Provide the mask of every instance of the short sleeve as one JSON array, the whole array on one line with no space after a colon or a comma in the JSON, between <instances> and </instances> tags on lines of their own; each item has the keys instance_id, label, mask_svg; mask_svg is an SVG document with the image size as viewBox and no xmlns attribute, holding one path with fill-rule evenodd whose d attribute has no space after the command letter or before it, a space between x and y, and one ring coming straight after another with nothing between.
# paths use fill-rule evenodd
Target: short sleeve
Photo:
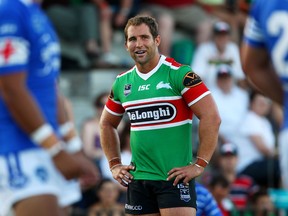
<instances>
[{"instance_id":1,"label":"short sleeve","mask_svg":"<svg viewBox=\"0 0 288 216\"><path fill-rule=\"evenodd\" d=\"M111 91L105 106L105 109L110 113L117 116L122 116L124 114L125 110L122 105L119 96L119 92L117 87L118 81L118 79L116 79L113 84L112 87Z\"/></svg>"},{"instance_id":2,"label":"short sleeve","mask_svg":"<svg viewBox=\"0 0 288 216\"><path fill-rule=\"evenodd\" d=\"M2 4L4 5L0 5L0 75L17 71L25 69L28 60L29 54L29 42L25 36L26 32L26 26L24 13L16 4L15 7L11 7L12 3L9 8L7 3Z\"/></svg>"},{"instance_id":3,"label":"short sleeve","mask_svg":"<svg viewBox=\"0 0 288 216\"><path fill-rule=\"evenodd\" d=\"M192 70L190 66L186 65L185 66L181 66L178 70L175 70L173 75L172 78L172 82L173 84L180 93L186 102L188 106L190 106L194 104L201 99L207 95L211 93L203 82L200 76L199 76L194 72Z\"/></svg>"}]
</instances>

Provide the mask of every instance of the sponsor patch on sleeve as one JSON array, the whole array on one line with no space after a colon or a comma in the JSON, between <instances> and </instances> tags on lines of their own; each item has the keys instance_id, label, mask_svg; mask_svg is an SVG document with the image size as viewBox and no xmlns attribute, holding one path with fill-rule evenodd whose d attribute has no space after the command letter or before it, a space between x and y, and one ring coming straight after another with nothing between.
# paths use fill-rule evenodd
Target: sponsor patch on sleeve
<instances>
[{"instance_id":1,"label":"sponsor patch on sleeve","mask_svg":"<svg viewBox=\"0 0 288 216\"><path fill-rule=\"evenodd\" d=\"M200 75L199 77L196 73L189 71L191 72L189 72L184 76L183 80L183 84L184 86L189 88L193 87L202 83L202 81L200 77Z\"/></svg>"},{"instance_id":2,"label":"sponsor patch on sleeve","mask_svg":"<svg viewBox=\"0 0 288 216\"><path fill-rule=\"evenodd\" d=\"M28 43L24 40L20 38L13 37L11 38L0 38L0 67L11 66L15 65L24 64L26 63L29 55L28 47Z\"/></svg>"}]
</instances>

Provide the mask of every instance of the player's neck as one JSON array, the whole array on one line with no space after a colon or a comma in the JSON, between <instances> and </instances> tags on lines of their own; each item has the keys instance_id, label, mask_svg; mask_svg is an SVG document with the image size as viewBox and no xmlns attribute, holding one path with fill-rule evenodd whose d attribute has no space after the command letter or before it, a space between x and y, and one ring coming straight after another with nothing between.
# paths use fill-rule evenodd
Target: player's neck
<instances>
[{"instance_id":1,"label":"player's neck","mask_svg":"<svg viewBox=\"0 0 288 216\"><path fill-rule=\"evenodd\" d=\"M161 56L159 53L156 53L154 57L148 62L144 63L146 64L141 64L137 63L136 65L139 72L144 74L148 73L154 69L158 64Z\"/></svg>"}]
</instances>

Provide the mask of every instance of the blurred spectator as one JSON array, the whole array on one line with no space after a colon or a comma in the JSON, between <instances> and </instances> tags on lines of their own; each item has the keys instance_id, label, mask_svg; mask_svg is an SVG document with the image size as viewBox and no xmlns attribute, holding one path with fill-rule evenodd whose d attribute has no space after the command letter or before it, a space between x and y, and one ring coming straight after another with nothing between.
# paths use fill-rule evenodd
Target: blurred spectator
<instances>
[{"instance_id":1,"label":"blurred spectator","mask_svg":"<svg viewBox=\"0 0 288 216\"><path fill-rule=\"evenodd\" d=\"M269 194L267 190L267 188L262 188L255 192L252 198L251 199L251 208L254 216L268 216L266 215L272 216L276 216L275 211L274 205Z\"/></svg>"},{"instance_id":2,"label":"blurred spectator","mask_svg":"<svg viewBox=\"0 0 288 216\"><path fill-rule=\"evenodd\" d=\"M254 182L252 178L246 175L237 175L236 169L238 161L238 156L237 145L230 143L226 143L221 145L219 151L219 159L218 157L219 165L219 169L218 171L222 173L230 183L230 188L229 197L232 202L237 210L245 210L249 205L249 200L254 192L258 189L258 186L254 184Z\"/></svg>"},{"instance_id":3,"label":"blurred spectator","mask_svg":"<svg viewBox=\"0 0 288 216\"><path fill-rule=\"evenodd\" d=\"M216 67L220 64L227 64L231 66L233 74L233 78L235 79L237 84L245 85L243 84L245 77L241 66L239 49L237 44L233 42L230 37L230 26L225 22L220 21L214 23L213 30L213 36L211 41L201 44L196 48L194 56L192 63L192 68L204 81L209 88L215 87L216 83L217 73Z\"/></svg>"},{"instance_id":4,"label":"blurred spectator","mask_svg":"<svg viewBox=\"0 0 288 216\"><path fill-rule=\"evenodd\" d=\"M196 35L195 40L197 44L209 40L211 33L211 27L212 19L208 13L198 4L198 0L180 0L176 1L156 0L144 0L141 13L145 13L150 15L156 18L159 24L159 32L161 36L161 43L159 47L160 53L167 56L171 56L171 48L173 37L173 33L176 26L190 31L190 35Z\"/></svg>"},{"instance_id":5,"label":"blurred spectator","mask_svg":"<svg viewBox=\"0 0 288 216\"><path fill-rule=\"evenodd\" d=\"M100 58L98 63L102 65L114 66L121 65L121 58L113 53L112 51L113 31L118 28L123 29L127 21L131 14L135 13L134 8L134 4L138 1L128 0L122 0L118 1L114 0L93 0L97 5L99 9L100 15L100 40L101 44L102 52L101 58Z\"/></svg>"},{"instance_id":6,"label":"blurred spectator","mask_svg":"<svg viewBox=\"0 0 288 216\"><path fill-rule=\"evenodd\" d=\"M54 25L60 39L62 47L62 54L64 57L63 64L65 64L65 58L76 61L77 66L82 67L89 67L92 62L85 63L87 62L80 57L83 51L85 56L93 62L100 53L100 49L98 44L99 38L99 22L97 18L98 14L93 0L43 0L43 7ZM76 51L77 50L73 50L74 52L65 51L63 48L63 44L74 44L69 47L73 48L78 47L81 51L79 55L75 55ZM68 65L67 65L67 67L73 67Z\"/></svg>"},{"instance_id":7,"label":"blurred spectator","mask_svg":"<svg viewBox=\"0 0 288 216\"><path fill-rule=\"evenodd\" d=\"M267 116L271 109L272 104L270 100L259 93L255 92L252 92L250 100L250 108L247 114L244 119L242 124L239 129L239 135L235 140L235 144L237 144L239 152L239 156L238 171L242 174L248 175L252 177L256 183L262 186L279 187L279 176L280 174L276 148L275 143L275 135L273 131L271 123L268 119Z\"/></svg>"},{"instance_id":8,"label":"blurred spectator","mask_svg":"<svg viewBox=\"0 0 288 216\"><path fill-rule=\"evenodd\" d=\"M207 188L206 190L204 186L197 182L195 182L195 188L197 196L197 200L196 201L197 205L197 209L196 216L222 216L221 212L214 198Z\"/></svg>"},{"instance_id":9,"label":"blurred spectator","mask_svg":"<svg viewBox=\"0 0 288 216\"><path fill-rule=\"evenodd\" d=\"M232 202L229 198L228 196L230 191L230 184L226 177L219 173L218 174L214 174L210 180L208 187L210 191L215 199L223 215L223 216L227 216L231 215L230 213L234 208L234 206Z\"/></svg>"},{"instance_id":10,"label":"blurred spectator","mask_svg":"<svg viewBox=\"0 0 288 216\"><path fill-rule=\"evenodd\" d=\"M99 185L96 190L96 194L98 199L95 204L90 207L89 209L88 216L125 216L124 209L124 205L118 202L118 198L120 193L119 189L116 183L113 181L109 179L103 179Z\"/></svg>"},{"instance_id":11,"label":"blurred spectator","mask_svg":"<svg viewBox=\"0 0 288 216\"><path fill-rule=\"evenodd\" d=\"M247 91L243 89L236 85L235 81L233 78L233 73L232 68L226 64L222 64L216 67L216 86L210 89L217 105L219 110L220 115L222 120L219 131L219 138L222 143L229 142L233 142L234 138L238 133L238 130L241 123L248 110L249 102L249 95Z\"/></svg>"},{"instance_id":12,"label":"blurred spectator","mask_svg":"<svg viewBox=\"0 0 288 216\"><path fill-rule=\"evenodd\" d=\"M201 0L201 3L206 5L206 7L208 7L210 13L212 14L220 20L221 20L228 23L231 27L231 37L233 41L237 44L240 44L242 35L243 28L245 24L245 22L247 15L247 11L245 11L245 8L249 6L247 2L252 0Z\"/></svg>"},{"instance_id":13,"label":"blurred spectator","mask_svg":"<svg viewBox=\"0 0 288 216\"><path fill-rule=\"evenodd\" d=\"M99 162L103 155L103 154L100 142L100 133L99 122L102 111L106 103L109 93L107 92L103 92L96 97L93 103L93 105L95 112L95 116L89 119L84 122L81 131L81 135L83 142L83 149L85 154L99 166Z\"/></svg>"}]
</instances>

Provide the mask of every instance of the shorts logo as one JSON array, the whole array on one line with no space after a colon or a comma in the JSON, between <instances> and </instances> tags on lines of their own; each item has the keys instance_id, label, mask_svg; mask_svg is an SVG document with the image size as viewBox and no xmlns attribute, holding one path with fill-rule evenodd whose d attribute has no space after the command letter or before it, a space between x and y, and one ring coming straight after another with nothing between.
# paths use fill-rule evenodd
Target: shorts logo
<instances>
[{"instance_id":1,"label":"shorts logo","mask_svg":"<svg viewBox=\"0 0 288 216\"><path fill-rule=\"evenodd\" d=\"M28 182L28 178L22 174L17 174L19 175L15 174L17 175L11 175L9 179L9 181L10 187L15 188L21 188L25 186Z\"/></svg>"},{"instance_id":2,"label":"shorts logo","mask_svg":"<svg viewBox=\"0 0 288 216\"><path fill-rule=\"evenodd\" d=\"M38 167L35 171L36 176L43 182L46 182L48 179L48 174L47 170L43 167Z\"/></svg>"},{"instance_id":3,"label":"shorts logo","mask_svg":"<svg viewBox=\"0 0 288 216\"><path fill-rule=\"evenodd\" d=\"M124 95L127 96L131 93L131 89L132 85L130 84L126 84L124 87Z\"/></svg>"},{"instance_id":4,"label":"shorts logo","mask_svg":"<svg viewBox=\"0 0 288 216\"><path fill-rule=\"evenodd\" d=\"M20 163L18 154L11 154L6 157L9 173L9 184L11 188L21 188L25 186L28 182L28 178L23 172L21 168L21 164Z\"/></svg>"},{"instance_id":5,"label":"shorts logo","mask_svg":"<svg viewBox=\"0 0 288 216\"><path fill-rule=\"evenodd\" d=\"M184 201L185 202L189 202L191 199L189 188L189 186L187 185L183 185L185 184L181 183L177 185L177 188L179 188L180 194L180 199Z\"/></svg>"},{"instance_id":6,"label":"shorts logo","mask_svg":"<svg viewBox=\"0 0 288 216\"><path fill-rule=\"evenodd\" d=\"M131 124L138 125L145 124L149 124L165 122L169 122L169 121L173 120L176 115L176 110L175 106L169 103L159 103L157 104L152 104L137 106L130 107L126 109L128 115L131 122Z\"/></svg>"},{"instance_id":7,"label":"shorts logo","mask_svg":"<svg viewBox=\"0 0 288 216\"><path fill-rule=\"evenodd\" d=\"M133 206L128 204L125 204L125 209L135 211L141 211L143 207L140 205Z\"/></svg>"},{"instance_id":8,"label":"shorts logo","mask_svg":"<svg viewBox=\"0 0 288 216\"><path fill-rule=\"evenodd\" d=\"M202 80L201 79L196 73L192 72L188 72L183 79L183 84L184 86L189 88L192 87L196 86L202 83Z\"/></svg>"}]
</instances>

